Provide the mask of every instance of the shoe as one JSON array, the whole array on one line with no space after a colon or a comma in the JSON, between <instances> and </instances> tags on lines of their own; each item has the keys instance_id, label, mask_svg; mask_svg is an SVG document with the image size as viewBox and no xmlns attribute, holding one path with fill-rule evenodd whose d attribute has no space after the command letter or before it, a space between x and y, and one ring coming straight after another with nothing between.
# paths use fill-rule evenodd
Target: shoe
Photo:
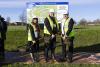
<instances>
[{"instance_id":1,"label":"shoe","mask_svg":"<svg viewBox=\"0 0 100 67\"><path fill-rule=\"evenodd\" d=\"M67 61L70 63L72 63L73 55L74 54L70 52L68 53L68 57Z\"/></svg>"},{"instance_id":2,"label":"shoe","mask_svg":"<svg viewBox=\"0 0 100 67\"><path fill-rule=\"evenodd\" d=\"M52 62L52 63L57 64L58 64L57 60L53 59Z\"/></svg>"},{"instance_id":3,"label":"shoe","mask_svg":"<svg viewBox=\"0 0 100 67\"><path fill-rule=\"evenodd\" d=\"M61 60L65 61L68 59L64 58Z\"/></svg>"},{"instance_id":4,"label":"shoe","mask_svg":"<svg viewBox=\"0 0 100 67\"><path fill-rule=\"evenodd\" d=\"M45 62L48 63L50 61L47 59L45 59Z\"/></svg>"}]
</instances>

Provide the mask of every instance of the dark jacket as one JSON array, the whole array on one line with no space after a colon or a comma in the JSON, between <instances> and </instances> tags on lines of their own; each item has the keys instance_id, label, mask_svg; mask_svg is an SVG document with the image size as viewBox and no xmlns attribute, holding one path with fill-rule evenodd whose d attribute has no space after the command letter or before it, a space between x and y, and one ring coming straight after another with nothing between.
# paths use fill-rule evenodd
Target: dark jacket
<instances>
[{"instance_id":1,"label":"dark jacket","mask_svg":"<svg viewBox=\"0 0 100 67\"><path fill-rule=\"evenodd\" d=\"M45 18L44 23L47 29L50 33L51 34L56 34L58 30L57 31L57 26L56 22L55 17L50 17L49 15L50 18L53 22L53 24L56 24L56 28L53 28L53 31L50 25L50 23L48 19L49 18Z\"/></svg>"},{"instance_id":2,"label":"dark jacket","mask_svg":"<svg viewBox=\"0 0 100 67\"><path fill-rule=\"evenodd\" d=\"M7 22L3 20L0 20L0 28L1 38L5 40L6 38L7 26Z\"/></svg>"},{"instance_id":3,"label":"dark jacket","mask_svg":"<svg viewBox=\"0 0 100 67\"><path fill-rule=\"evenodd\" d=\"M68 30L66 34L68 37L73 28L74 24L75 23L73 19L71 18L68 26Z\"/></svg>"},{"instance_id":4,"label":"dark jacket","mask_svg":"<svg viewBox=\"0 0 100 67\"><path fill-rule=\"evenodd\" d=\"M27 30L31 29L30 30L32 38L32 40L36 40L37 38L35 38L34 29L32 26L33 25L28 24L27 26ZM39 31L38 29L39 34L38 32L38 38L39 38L40 29ZM37 26L36 28L38 28Z\"/></svg>"}]
</instances>

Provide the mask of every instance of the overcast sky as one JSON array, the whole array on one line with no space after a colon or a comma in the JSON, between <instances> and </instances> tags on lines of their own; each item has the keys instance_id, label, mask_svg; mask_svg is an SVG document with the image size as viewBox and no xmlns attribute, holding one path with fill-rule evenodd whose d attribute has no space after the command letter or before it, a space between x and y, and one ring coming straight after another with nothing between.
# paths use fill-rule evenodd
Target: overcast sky
<instances>
[{"instance_id":1,"label":"overcast sky","mask_svg":"<svg viewBox=\"0 0 100 67\"><path fill-rule=\"evenodd\" d=\"M55 1L68 1L70 5L69 6L69 10L71 18L72 17L77 21L78 21L83 18L88 19L86 20L91 20L91 21L96 19L99 18L100 18L100 12L99 14L100 10L100 0L68 0L70 1L67 0L47 0L53 2L51 1L53 1L57 2ZM23 13L22 12L26 9L26 3L32 1L32 2L36 1L38 2L41 1L41 2L45 1L43 2L48 1L46 0L0 0L0 14L5 18L9 16L10 18L11 16L11 21L19 21L19 15Z\"/></svg>"}]
</instances>

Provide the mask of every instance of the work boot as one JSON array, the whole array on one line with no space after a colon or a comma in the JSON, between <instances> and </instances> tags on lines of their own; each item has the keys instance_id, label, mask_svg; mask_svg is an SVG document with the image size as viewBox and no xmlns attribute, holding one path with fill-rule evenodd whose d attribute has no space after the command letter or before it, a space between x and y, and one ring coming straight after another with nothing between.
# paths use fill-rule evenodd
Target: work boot
<instances>
[{"instance_id":1,"label":"work boot","mask_svg":"<svg viewBox=\"0 0 100 67\"><path fill-rule=\"evenodd\" d=\"M67 60L70 64L72 61L73 57L73 53L70 52L69 51Z\"/></svg>"},{"instance_id":2,"label":"work boot","mask_svg":"<svg viewBox=\"0 0 100 67\"><path fill-rule=\"evenodd\" d=\"M57 64L58 64L57 60L56 60L54 55L52 55L52 63Z\"/></svg>"},{"instance_id":3,"label":"work boot","mask_svg":"<svg viewBox=\"0 0 100 67\"><path fill-rule=\"evenodd\" d=\"M49 61L49 59L47 58L45 60L47 64Z\"/></svg>"},{"instance_id":4,"label":"work boot","mask_svg":"<svg viewBox=\"0 0 100 67\"><path fill-rule=\"evenodd\" d=\"M57 64L58 64L58 61L56 59L52 59L52 63Z\"/></svg>"}]
</instances>

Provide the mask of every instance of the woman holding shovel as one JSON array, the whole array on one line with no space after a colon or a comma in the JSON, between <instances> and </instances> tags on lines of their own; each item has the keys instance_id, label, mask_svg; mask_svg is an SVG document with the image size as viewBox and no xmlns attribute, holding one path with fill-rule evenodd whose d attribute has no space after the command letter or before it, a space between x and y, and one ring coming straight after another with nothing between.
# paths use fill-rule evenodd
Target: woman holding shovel
<instances>
[{"instance_id":1,"label":"woman holding shovel","mask_svg":"<svg viewBox=\"0 0 100 67\"><path fill-rule=\"evenodd\" d=\"M39 18L35 17L31 20L33 21L28 25L28 45L30 46L29 51L30 49L30 54L33 61L34 62L38 62L39 60L39 39L40 29L38 23L38 19Z\"/></svg>"}]
</instances>

